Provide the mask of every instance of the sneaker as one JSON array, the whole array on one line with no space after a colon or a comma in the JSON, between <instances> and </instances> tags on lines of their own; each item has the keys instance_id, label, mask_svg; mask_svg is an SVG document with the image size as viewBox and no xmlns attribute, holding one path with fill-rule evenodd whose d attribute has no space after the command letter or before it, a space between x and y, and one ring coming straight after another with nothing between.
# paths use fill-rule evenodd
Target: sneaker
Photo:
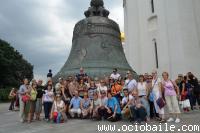
<instances>
[{"instance_id":1,"label":"sneaker","mask_svg":"<svg viewBox=\"0 0 200 133\"><path fill-rule=\"evenodd\" d=\"M175 123L180 123L180 119L178 118L176 118Z\"/></svg>"},{"instance_id":2,"label":"sneaker","mask_svg":"<svg viewBox=\"0 0 200 133\"><path fill-rule=\"evenodd\" d=\"M50 119L44 118L44 121L48 122L49 120Z\"/></svg>"},{"instance_id":3,"label":"sneaker","mask_svg":"<svg viewBox=\"0 0 200 133\"><path fill-rule=\"evenodd\" d=\"M168 122L173 122L175 120L173 118L169 118L167 121Z\"/></svg>"}]
</instances>

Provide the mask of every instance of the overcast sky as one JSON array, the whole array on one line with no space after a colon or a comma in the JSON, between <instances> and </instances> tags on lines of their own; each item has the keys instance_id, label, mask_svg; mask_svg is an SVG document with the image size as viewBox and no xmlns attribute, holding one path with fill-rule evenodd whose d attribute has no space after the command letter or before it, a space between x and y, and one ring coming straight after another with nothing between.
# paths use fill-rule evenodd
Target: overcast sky
<instances>
[{"instance_id":1,"label":"overcast sky","mask_svg":"<svg viewBox=\"0 0 200 133\"><path fill-rule=\"evenodd\" d=\"M0 38L8 42L16 49L21 52L26 59L32 64L34 65L34 75L36 79L40 78L45 79L48 69L53 69L54 76L60 69L64 64L68 57L71 48L72 42L72 36L74 24L85 17L83 13L87 10L89 6L90 0L1 0L0 7ZM120 26L120 28L123 32L123 4L122 0L104 0L105 6L111 12L109 18L114 19Z\"/></svg>"}]
</instances>

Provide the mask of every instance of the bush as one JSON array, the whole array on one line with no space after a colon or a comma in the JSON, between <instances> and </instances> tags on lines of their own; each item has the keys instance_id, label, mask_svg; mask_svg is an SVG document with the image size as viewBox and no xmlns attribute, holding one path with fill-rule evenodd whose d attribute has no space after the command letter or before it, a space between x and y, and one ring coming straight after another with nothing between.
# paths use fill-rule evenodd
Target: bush
<instances>
[{"instance_id":1,"label":"bush","mask_svg":"<svg viewBox=\"0 0 200 133\"><path fill-rule=\"evenodd\" d=\"M3 102L8 102L9 101L8 97L10 92L12 88L13 87L8 87L10 88L0 89L0 101Z\"/></svg>"}]
</instances>

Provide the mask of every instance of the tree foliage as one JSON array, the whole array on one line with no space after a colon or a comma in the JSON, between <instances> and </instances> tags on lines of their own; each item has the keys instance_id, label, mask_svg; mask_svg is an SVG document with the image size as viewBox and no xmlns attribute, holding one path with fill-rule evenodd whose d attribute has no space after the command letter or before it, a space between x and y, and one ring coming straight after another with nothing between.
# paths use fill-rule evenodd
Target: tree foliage
<instances>
[{"instance_id":1,"label":"tree foliage","mask_svg":"<svg viewBox=\"0 0 200 133\"><path fill-rule=\"evenodd\" d=\"M33 78L33 67L28 61L23 58L22 54L21 54L16 50L8 43L7 42L0 39L0 89L1 87L10 86L15 86L20 84L22 80L22 79L26 77L26 78L31 79Z\"/></svg>"}]
</instances>

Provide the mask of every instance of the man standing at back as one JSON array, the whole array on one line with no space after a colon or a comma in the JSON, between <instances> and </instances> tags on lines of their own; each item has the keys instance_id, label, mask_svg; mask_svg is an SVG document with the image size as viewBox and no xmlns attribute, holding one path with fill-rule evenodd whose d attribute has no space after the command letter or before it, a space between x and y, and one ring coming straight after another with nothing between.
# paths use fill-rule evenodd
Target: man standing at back
<instances>
[{"instance_id":1,"label":"man standing at back","mask_svg":"<svg viewBox=\"0 0 200 133\"><path fill-rule=\"evenodd\" d=\"M113 72L110 76L110 78L114 79L116 81L119 79L120 75L117 71L117 68L115 68L114 67Z\"/></svg>"},{"instance_id":2,"label":"man standing at back","mask_svg":"<svg viewBox=\"0 0 200 133\"><path fill-rule=\"evenodd\" d=\"M134 79L132 74L130 73L132 72L128 72L127 75L127 79L125 81L125 86L124 87L128 89L129 93L133 93L131 92L135 89L137 89L137 81Z\"/></svg>"}]
</instances>

